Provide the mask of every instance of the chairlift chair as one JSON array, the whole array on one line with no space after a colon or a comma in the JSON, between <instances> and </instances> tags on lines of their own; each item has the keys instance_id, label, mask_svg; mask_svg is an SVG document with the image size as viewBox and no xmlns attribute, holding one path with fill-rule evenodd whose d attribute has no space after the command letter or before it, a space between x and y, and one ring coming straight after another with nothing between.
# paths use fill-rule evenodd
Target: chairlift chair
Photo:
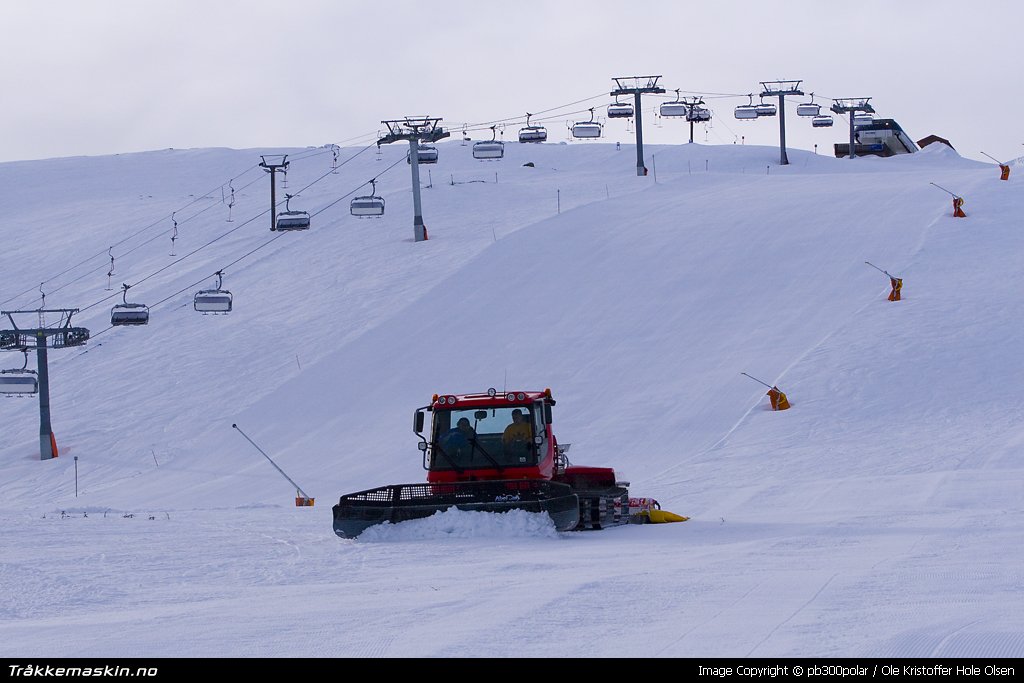
<instances>
[{"instance_id":1,"label":"chairlift chair","mask_svg":"<svg viewBox=\"0 0 1024 683\"><path fill-rule=\"evenodd\" d=\"M661 116L666 118L671 117L685 117L690 109L687 104L680 102L667 102L661 104L659 108L659 112Z\"/></svg>"},{"instance_id":2,"label":"chairlift chair","mask_svg":"<svg viewBox=\"0 0 1024 683\"><path fill-rule=\"evenodd\" d=\"M228 291L222 289L222 271L218 271L216 275L218 279L217 285L214 289L202 290L198 292L194 295L194 309L199 312L205 313L229 313L232 309L232 294Z\"/></svg>"},{"instance_id":3,"label":"chairlift chair","mask_svg":"<svg viewBox=\"0 0 1024 683\"><path fill-rule=\"evenodd\" d=\"M628 103L620 103L616 97L616 102L607 107L607 114L608 118L632 118L634 115L634 108L632 104Z\"/></svg>"},{"instance_id":4,"label":"chairlift chair","mask_svg":"<svg viewBox=\"0 0 1024 683\"><path fill-rule=\"evenodd\" d=\"M435 164L438 160L438 152L437 147L425 145L419 145L417 149L418 162L421 164ZM407 153L407 163L411 164L411 153Z\"/></svg>"},{"instance_id":5,"label":"chairlift chair","mask_svg":"<svg viewBox=\"0 0 1024 683\"><path fill-rule=\"evenodd\" d=\"M816 117L820 115L821 106L814 102L814 93L810 93L811 100L809 102L799 103L797 106L797 112L798 116L807 117Z\"/></svg>"},{"instance_id":6,"label":"chairlift chair","mask_svg":"<svg viewBox=\"0 0 1024 683\"><path fill-rule=\"evenodd\" d=\"M8 369L0 370L0 394L11 396L29 396L38 393L38 381L36 371L27 369L28 359L28 349L22 348L25 355L25 361L21 369Z\"/></svg>"},{"instance_id":7,"label":"chairlift chair","mask_svg":"<svg viewBox=\"0 0 1024 683\"><path fill-rule=\"evenodd\" d=\"M705 107L698 106L691 107L686 116L687 121L696 122L706 122L711 120L711 111Z\"/></svg>"},{"instance_id":8,"label":"chairlift chair","mask_svg":"<svg viewBox=\"0 0 1024 683\"><path fill-rule=\"evenodd\" d=\"M499 159L503 158L504 150L504 145L503 141L496 140L496 126L491 126L492 134L492 141L480 141L473 144L473 158L483 160Z\"/></svg>"},{"instance_id":9,"label":"chairlift chair","mask_svg":"<svg viewBox=\"0 0 1024 683\"><path fill-rule=\"evenodd\" d=\"M866 125L870 124L874 122L874 117L870 114L855 114L853 118L854 126Z\"/></svg>"},{"instance_id":10,"label":"chairlift chair","mask_svg":"<svg viewBox=\"0 0 1024 683\"><path fill-rule=\"evenodd\" d=\"M310 228L310 216L306 211L290 210L290 199L294 196L286 193L286 210L278 215L276 222L276 229L280 231L305 230Z\"/></svg>"},{"instance_id":11,"label":"chairlift chair","mask_svg":"<svg viewBox=\"0 0 1024 683\"><path fill-rule=\"evenodd\" d=\"M518 135L518 139L520 143L538 143L547 141L547 132L545 127L541 126L531 125L530 123L531 113L526 113L526 126L520 129Z\"/></svg>"},{"instance_id":12,"label":"chairlift chair","mask_svg":"<svg viewBox=\"0 0 1024 683\"><path fill-rule=\"evenodd\" d=\"M520 143L537 143L546 142L547 138L547 132L545 127L539 126L527 126L519 130L518 138Z\"/></svg>"},{"instance_id":13,"label":"chairlift chair","mask_svg":"<svg viewBox=\"0 0 1024 683\"><path fill-rule=\"evenodd\" d=\"M757 106L752 103L752 94L748 94L749 101L748 104L735 107L734 114L735 118L741 120L752 120L758 118Z\"/></svg>"},{"instance_id":14,"label":"chairlift chair","mask_svg":"<svg viewBox=\"0 0 1024 683\"><path fill-rule=\"evenodd\" d=\"M769 103L764 103L763 101L759 104L754 106L758 117L769 117L777 115L777 108L775 104Z\"/></svg>"},{"instance_id":15,"label":"chairlift chair","mask_svg":"<svg viewBox=\"0 0 1024 683\"><path fill-rule=\"evenodd\" d=\"M126 300L126 294L131 285L123 284L123 303L115 305L111 310L111 326L145 325L149 323L149 307L140 303L128 303Z\"/></svg>"},{"instance_id":16,"label":"chairlift chair","mask_svg":"<svg viewBox=\"0 0 1024 683\"><path fill-rule=\"evenodd\" d=\"M666 102L661 104L659 108L660 117L684 117L688 115L690 107L684 102L680 101L680 90L676 88L676 100L672 102Z\"/></svg>"},{"instance_id":17,"label":"chairlift chair","mask_svg":"<svg viewBox=\"0 0 1024 683\"><path fill-rule=\"evenodd\" d=\"M571 126L571 133L573 138L597 138L601 137L603 125L594 120L594 108L590 108L591 121L577 122Z\"/></svg>"},{"instance_id":18,"label":"chairlift chair","mask_svg":"<svg viewBox=\"0 0 1024 683\"><path fill-rule=\"evenodd\" d=\"M829 115L817 115L812 120L812 126L816 128L829 127L833 127L833 117Z\"/></svg>"},{"instance_id":19,"label":"chairlift chair","mask_svg":"<svg viewBox=\"0 0 1024 683\"><path fill-rule=\"evenodd\" d=\"M359 217L378 217L383 215L385 210L385 200L381 197L375 195L375 179L370 181L372 186L370 195L358 196L353 199L350 204L350 211L351 215Z\"/></svg>"},{"instance_id":20,"label":"chairlift chair","mask_svg":"<svg viewBox=\"0 0 1024 683\"><path fill-rule=\"evenodd\" d=\"M797 105L797 112L798 116L811 117L818 116L820 113L820 105L812 103L801 103Z\"/></svg>"}]
</instances>

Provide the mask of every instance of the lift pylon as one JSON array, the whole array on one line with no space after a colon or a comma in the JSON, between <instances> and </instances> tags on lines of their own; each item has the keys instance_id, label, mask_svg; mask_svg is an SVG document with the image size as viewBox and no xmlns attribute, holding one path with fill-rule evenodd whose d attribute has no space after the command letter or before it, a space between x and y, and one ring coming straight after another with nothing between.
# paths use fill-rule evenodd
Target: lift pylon
<instances>
[{"instance_id":1,"label":"lift pylon","mask_svg":"<svg viewBox=\"0 0 1024 683\"><path fill-rule=\"evenodd\" d=\"M634 95L635 134L637 153L637 176L647 176L647 169L644 162L643 151L642 118L641 94L662 94L667 91L658 85L659 76L612 77L617 87L609 94L615 97L629 95Z\"/></svg>"},{"instance_id":2,"label":"lift pylon","mask_svg":"<svg viewBox=\"0 0 1024 683\"><path fill-rule=\"evenodd\" d=\"M50 410L47 348L59 349L84 345L90 337L90 331L85 328L71 326L71 318L80 309L45 309L20 311L0 311L10 321L11 329L0 330L0 349L35 348L37 353L38 392L40 411L40 460L47 460L58 456L56 441L52 430ZM18 326L14 317L21 314L38 316L41 321L47 313L59 313L61 322L55 327L22 328Z\"/></svg>"},{"instance_id":3,"label":"lift pylon","mask_svg":"<svg viewBox=\"0 0 1024 683\"><path fill-rule=\"evenodd\" d=\"M420 143L432 143L450 136L449 132L440 126L441 118L423 116L381 121L389 131L377 141L378 148L383 144L388 144L402 140L408 141L410 146L409 157L412 175L412 184L414 212L414 242L427 241L428 237L422 215L419 173L419 157L418 150Z\"/></svg>"}]
</instances>

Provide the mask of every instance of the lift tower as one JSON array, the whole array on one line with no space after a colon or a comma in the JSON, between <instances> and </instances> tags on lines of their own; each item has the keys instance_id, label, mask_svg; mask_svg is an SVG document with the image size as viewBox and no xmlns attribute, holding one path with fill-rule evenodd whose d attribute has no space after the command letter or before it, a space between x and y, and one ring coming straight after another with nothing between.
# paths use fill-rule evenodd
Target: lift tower
<instances>
[{"instance_id":1,"label":"lift tower","mask_svg":"<svg viewBox=\"0 0 1024 683\"><path fill-rule=\"evenodd\" d=\"M855 148L855 142L854 119L857 112L873 114L875 111L869 103L870 97L866 98L848 98L834 99L833 103L830 108L836 114L849 113L849 158L852 159L856 157Z\"/></svg>"},{"instance_id":2,"label":"lift tower","mask_svg":"<svg viewBox=\"0 0 1024 683\"><path fill-rule=\"evenodd\" d=\"M410 144L409 159L412 175L412 184L414 211L414 242L427 240L427 234L422 215L420 191L418 146L422 142L432 143L450 136L449 132L439 126L441 118L421 117L407 117L399 120L382 120L389 132L377 141L378 146L406 139Z\"/></svg>"},{"instance_id":3,"label":"lift tower","mask_svg":"<svg viewBox=\"0 0 1024 683\"><path fill-rule=\"evenodd\" d=\"M785 95L805 95L800 89L800 80L777 81L761 82L763 90L760 97L773 96L778 96L779 100L778 114L780 123L780 165L789 165L786 146L785 125Z\"/></svg>"},{"instance_id":4,"label":"lift tower","mask_svg":"<svg viewBox=\"0 0 1024 683\"><path fill-rule=\"evenodd\" d=\"M634 95L634 113L636 120L635 130L637 154L637 176L647 175L643 155L642 116L641 99L641 94L661 94L666 92L664 88L658 87L657 82L662 76L633 76L631 77L616 77L612 79L616 84L616 89L609 93L614 96ZM627 81L633 81L632 86L628 85Z\"/></svg>"},{"instance_id":5,"label":"lift tower","mask_svg":"<svg viewBox=\"0 0 1024 683\"><path fill-rule=\"evenodd\" d=\"M287 160L287 155L261 155L261 163L258 165L263 168L266 172L270 173L271 183L271 205L270 216L271 224L270 231L276 231L276 173L279 169L286 173L289 163Z\"/></svg>"},{"instance_id":6,"label":"lift tower","mask_svg":"<svg viewBox=\"0 0 1024 683\"><path fill-rule=\"evenodd\" d=\"M694 112L702 111L702 109L705 104L704 100L698 96L684 98L683 102L686 104L688 113L686 118L689 125L689 143L694 143L694 125L698 120Z\"/></svg>"},{"instance_id":7,"label":"lift tower","mask_svg":"<svg viewBox=\"0 0 1024 683\"><path fill-rule=\"evenodd\" d=\"M10 321L11 329L0 329L0 350L36 348L37 357L38 387L40 414L40 460L46 460L56 457L55 440L53 436L50 415L49 386L47 352L48 348L60 349L85 345L91 335L87 328L71 327L71 317L80 309L37 309L26 311L0 311ZM38 316L41 323L47 313L60 313L62 322L54 327L21 328L16 324L14 316L21 314L32 314Z\"/></svg>"}]
</instances>

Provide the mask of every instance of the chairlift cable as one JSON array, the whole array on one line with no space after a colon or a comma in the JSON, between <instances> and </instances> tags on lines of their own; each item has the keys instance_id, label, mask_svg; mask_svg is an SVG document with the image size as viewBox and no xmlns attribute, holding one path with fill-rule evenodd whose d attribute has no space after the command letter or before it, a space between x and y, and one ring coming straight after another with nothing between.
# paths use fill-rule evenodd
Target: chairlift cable
<instances>
[{"instance_id":1,"label":"chairlift cable","mask_svg":"<svg viewBox=\"0 0 1024 683\"><path fill-rule=\"evenodd\" d=\"M335 170L346 164L376 145L376 142L364 147L344 161L340 163L336 167L329 170L325 173L297 191L292 193L292 196L297 196L302 192L331 175L334 175Z\"/></svg>"},{"instance_id":2,"label":"chairlift cable","mask_svg":"<svg viewBox=\"0 0 1024 683\"><path fill-rule=\"evenodd\" d=\"M313 212L310 217L314 217L353 195L366 185L365 181L364 183L344 195L341 196L324 206L314 213ZM375 176L374 180L379 178L404 161L404 158L400 158Z\"/></svg>"},{"instance_id":3,"label":"chairlift cable","mask_svg":"<svg viewBox=\"0 0 1024 683\"><path fill-rule=\"evenodd\" d=\"M131 285L123 284L124 290L122 296L126 296L127 288L135 286L146 281L186 259L205 248L208 247L250 223L260 218L266 214L268 210L265 210L260 213L244 221L234 228L222 234L200 246L165 266L141 278ZM271 243L279 237L284 236L282 233L244 254L237 259L231 262L228 267L235 264ZM339 167L351 161L361 154L375 145L374 141L337 165ZM112 294L79 309L80 311L84 311L99 305L116 296L116 294ZM317 215L338 202L356 192L362 185L333 202L322 208L313 215ZM202 283L202 279L200 281L181 290L170 297L161 300L156 304L161 304L183 292ZM333 173L328 172L305 186L303 190L307 189ZM190 220L216 205L214 204L181 221ZM163 218L133 234L132 236L136 235L156 225L164 219ZM130 236L108 248L108 254L113 258L111 253L114 246L122 243L131 237ZM90 336L95 337L113 328L113 325L106 328ZM380 173L377 177L387 172L396 166L400 162L396 162ZM208 192L186 205L186 207L198 201L210 193ZM253 183L258 182L259 178L243 186L239 190L244 189ZM58 276L78 266L74 266L53 277L58 277ZM124 253L128 253L143 246L139 245ZM91 257L78 265L85 263L96 257ZM16 298L31 290L25 290L27 291L13 297ZM71 282L61 285L61 288L68 286ZM146 243L158 238L160 235L150 239ZM42 286L46 281L40 282L40 292ZM82 279L83 275L72 282ZM243 174L248 172L253 169L247 169ZM222 184L217 187L222 187ZM258 166L252 167L257 168Z\"/></svg>"},{"instance_id":4,"label":"chairlift cable","mask_svg":"<svg viewBox=\"0 0 1024 683\"><path fill-rule=\"evenodd\" d=\"M49 282L59 277L84 265L100 256L107 255L102 251L86 258L43 280L43 282ZM165 220L165 216L162 216L152 223L141 228L109 246L109 250L126 242L158 225ZM221 184L205 193L199 195L191 201L175 211L181 211L198 202L221 186ZM5 300L0 302L0 306L4 305L30 292L30 288ZM239 177L259 167L254 165L235 177Z\"/></svg>"},{"instance_id":5,"label":"chairlift cable","mask_svg":"<svg viewBox=\"0 0 1024 683\"><path fill-rule=\"evenodd\" d=\"M168 264L143 277L130 286L135 286L152 278L164 271L174 266L193 255L199 251L208 247L217 242L250 223L264 216L270 209L265 209L260 213L244 221L237 226L220 235L187 253ZM108 296L79 309L84 311L94 307L112 298Z\"/></svg>"},{"instance_id":6,"label":"chairlift cable","mask_svg":"<svg viewBox=\"0 0 1024 683\"><path fill-rule=\"evenodd\" d=\"M151 237L145 241L120 254L122 258L147 245L163 237L166 233L166 230ZM67 282L52 291L57 292L90 276L102 269L94 269L84 273L78 277ZM187 222L193 219L218 205L214 203L186 218L175 222L179 225ZM262 175L238 189L244 189L262 179ZM172 217L175 212L172 212Z\"/></svg>"},{"instance_id":7,"label":"chairlift cable","mask_svg":"<svg viewBox=\"0 0 1024 683\"><path fill-rule=\"evenodd\" d=\"M168 264L158 269L136 281L133 286L146 281L183 261L198 252L210 246L268 213L269 209L265 210L255 216L249 218L233 228L185 254ZM317 211L313 216L318 214L359 190L359 187ZM103 303L112 297L108 296L79 309L84 311ZM374 145L368 145L344 161L339 166L349 162ZM305 190L333 173L327 172L301 189ZM399 163L395 162L385 172Z\"/></svg>"},{"instance_id":8,"label":"chairlift cable","mask_svg":"<svg viewBox=\"0 0 1024 683\"><path fill-rule=\"evenodd\" d=\"M511 125L518 125L525 122L522 116L516 116L497 119L489 121L460 124L468 131L485 130L489 130L491 125L495 125L503 123ZM599 94L555 107L531 113L531 119L535 119L538 115L556 111L579 104L606 97L608 96L603 92ZM552 117L552 119L557 119L568 115L572 115L581 112L569 112Z\"/></svg>"},{"instance_id":9,"label":"chairlift cable","mask_svg":"<svg viewBox=\"0 0 1024 683\"><path fill-rule=\"evenodd\" d=\"M223 267L212 275L221 277L224 271L272 243L286 234L285 232L281 232L271 238ZM151 305L150 308L161 305L185 292L195 288L202 284L210 277L209 275L193 283L188 285ZM218 290L222 284L222 278L218 287Z\"/></svg>"},{"instance_id":10,"label":"chairlift cable","mask_svg":"<svg viewBox=\"0 0 1024 683\"><path fill-rule=\"evenodd\" d=\"M537 118L531 113L531 125L537 122L548 122L564 120L567 117L590 112L591 108L584 109L561 113L547 117L541 118ZM464 129L467 131L482 131L492 129L489 125L485 126L469 128ZM525 121L513 122L509 125L516 125L525 124Z\"/></svg>"},{"instance_id":11,"label":"chairlift cable","mask_svg":"<svg viewBox=\"0 0 1024 683\"><path fill-rule=\"evenodd\" d=\"M159 225L165 218L161 218L114 243L108 249L107 256L112 248L120 245ZM42 281L49 282L75 269L104 254L100 252L66 268L58 273ZM173 214L182 211L202 200L215 191L223 187L222 182L217 187L198 195L191 201L171 213ZM143 242L120 254L123 257L162 237L165 233L161 233ZM95 273L99 269L91 270L53 290L51 293L59 291ZM214 207L215 203L181 220L180 223L185 223ZM239 178L260 167L256 164L233 176L229 182ZM4 305L30 292L30 288L1 302L0 305ZM331 150L321 150L304 156L299 152L299 160L323 154ZM263 175L237 189L241 191L262 179ZM369 138L368 134L346 140ZM348 160L338 165L344 165Z\"/></svg>"}]
</instances>

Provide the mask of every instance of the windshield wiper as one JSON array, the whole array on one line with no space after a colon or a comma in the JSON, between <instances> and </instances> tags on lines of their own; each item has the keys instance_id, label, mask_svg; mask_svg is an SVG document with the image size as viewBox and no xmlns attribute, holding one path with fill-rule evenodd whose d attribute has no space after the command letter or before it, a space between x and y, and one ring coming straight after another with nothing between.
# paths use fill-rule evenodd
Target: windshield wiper
<instances>
[{"instance_id":1,"label":"windshield wiper","mask_svg":"<svg viewBox=\"0 0 1024 683\"><path fill-rule=\"evenodd\" d=\"M439 442L434 444L433 445L434 449L441 453L451 466L459 473L463 473L463 468L459 466L449 454L441 447Z\"/></svg>"},{"instance_id":2,"label":"windshield wiper","mask_svg":"<svg viewBox=\"0 0 1024 683\"><path fill-rule=\"evenodd\" d=\"M471 456L478 449L494 466L500 473L505 469L500 463L485 450L477 444L477 438L474 436L470 441L472 449L471 452Z\"/></svg>"}]
</instances>

